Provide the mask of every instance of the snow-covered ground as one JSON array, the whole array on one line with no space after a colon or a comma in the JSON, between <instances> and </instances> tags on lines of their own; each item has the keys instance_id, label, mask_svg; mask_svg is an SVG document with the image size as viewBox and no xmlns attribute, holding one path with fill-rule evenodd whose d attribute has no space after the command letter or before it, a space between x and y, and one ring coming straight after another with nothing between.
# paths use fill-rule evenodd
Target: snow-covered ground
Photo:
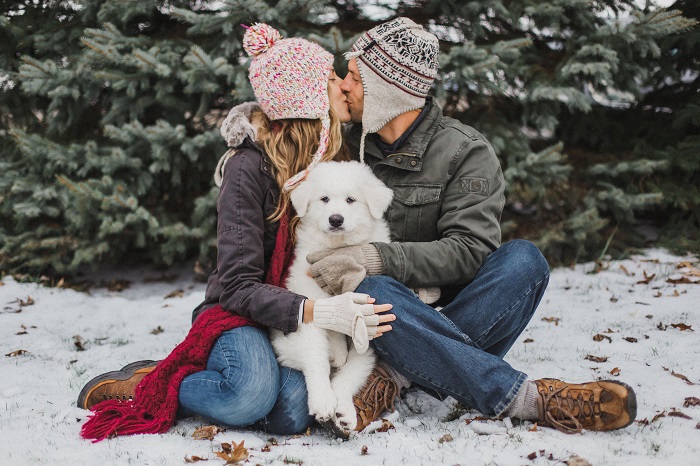
<instances>
[{"instance_id":1,"label":"snow-covered ground","mask_svg":"<svg viewBox=\"0 0 700 466\"><path fill-rule=\"evenodd\" d=\"M657 249L628 260L604 262L604 270L593 274L594 263L554 270L547 293L531 323L506 358L511 364L534 378L555 377L574 382L603 378L625 381L636 390L639 403L637 422L620 432L567 435L554 430L506 421L473 420L480 413L455 409L455 401L440 402L421 392L411 389L387 418L395 427L385 432L363 432L343 444L314 429L309 435L271 439L269 435L249 430L227 430L211 440L195 440L191 434L203 423L196 419L180 420L167 434L121 437L93 444L78 437L87 413L74 405L82 384L101 372L113 370L138 359L161 359L187 334L191 310L203 297L204 285L194 283L184 267L174 281L151 281L162 272L113 272L112 278L130 280L130 286L122 291L94 288L88 293L18 282L6 275L0 285L0 465L80 464L183 464L194 456L208 459L208 464L224 464L214 453L221 450L221 442L245 442L251 464L358 465L399 464L524 465L585 464L571 458L577 456L594 465L700 465L700 405L691 405L700 394L700 284L672 284L667 279L700 282L698 258L673 256ZM587 359L587 355L607 359L604 363Z\"/></svg>"}]
</instances>

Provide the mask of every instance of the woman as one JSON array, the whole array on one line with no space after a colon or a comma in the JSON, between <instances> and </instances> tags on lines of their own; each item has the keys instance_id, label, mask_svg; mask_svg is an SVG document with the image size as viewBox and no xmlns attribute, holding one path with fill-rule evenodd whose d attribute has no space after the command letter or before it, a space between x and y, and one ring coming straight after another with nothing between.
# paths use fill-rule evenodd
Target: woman
<instances>
[{"instance_id":1,"label":"woman","mask_svg":"<svg viewBox=\"0 0 700 466\"><path fill-rule=\"evenodd\" d=\"M302 39L281 39L277 31L266 24L256 24L245 33L243 46L253 58L248 75L261 110L253 110L249 119L257 128L257 142L253 141L256 131L239 112L232 112L222 128L222 133L234 148L224 155L217 169L217 181L220 185L217 236L218 246L217 267L209 279L205 300L193 313L193 325L186 339L163 362L142 361L94 378L84 387L78 399L78 406L94 410L95 414L83 427L82 436L99 440L113 435L165 432L173 424L176 410L185 415L199 415L213 422L234 427L255 426L274 434L290 434L304 431L313 420L308 413L304 376L298 371L278 366L264 325L292 333L300 322L313 322L315 303L281 287L289 261L295 221L290 216L289 193L317 163L339 156L342 146L341 123L350 119L346 101L332 68L333 56L318 45ZM328 298L338 305L328 307L341 321L343 313L375 302L369 296L364 304L354 303L348 295ZM386 323L395 319L394 314L381 314L378 335L391 329ZM372 306L376 314L390 310L390 305Z\"/></svg>"}]
</instances>

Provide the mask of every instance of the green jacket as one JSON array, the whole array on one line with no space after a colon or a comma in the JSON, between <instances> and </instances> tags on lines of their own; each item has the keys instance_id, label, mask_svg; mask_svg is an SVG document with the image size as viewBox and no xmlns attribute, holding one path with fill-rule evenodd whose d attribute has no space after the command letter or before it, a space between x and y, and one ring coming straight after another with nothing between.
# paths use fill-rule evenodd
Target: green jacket
<instances>
[{"instance_id":1,"label":"green jacket","mask_svg":"<svg viewBox=\"0 0 700 466\"><path fill-rule=\"evenodd\" d=\"M394 199L386 214L390 226L392 243L375 243L385 266L385 274L411 287L458 285L462 287L472 281L485 258L499 246L501 238L500 220L504 204L504 179L499 162L489 142L475 129L443 115L440 107L434 103L427 115L396 153L384 156L370 135L366 139L364 161L370 166L377 177L394 190ZM361 125L355 124L348 130L347 141L354 158L358 159Z\"/></svg>"}]
</instances>

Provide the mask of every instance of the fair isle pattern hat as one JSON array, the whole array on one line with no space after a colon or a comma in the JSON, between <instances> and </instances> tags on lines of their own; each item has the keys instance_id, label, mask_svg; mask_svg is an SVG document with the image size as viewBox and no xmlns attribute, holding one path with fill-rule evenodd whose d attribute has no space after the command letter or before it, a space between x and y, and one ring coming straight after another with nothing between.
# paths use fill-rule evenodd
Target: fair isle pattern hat
<instances>
[{"instance_id":1,"label":"fair isle pattern hat","mask_svg":"<svg viewBox=\"0 0 700 466\"><path fill-rule=\"evenodd\" d=\"M293 118L308 119L320 119L322 123L319 146L308 167L288 180L282 188L286 191L293 189L321 159L326 152L330 129L328 86L328 79L333 66L333 56L319 45L301 38L282 39L278 31L265 23L257 23L247 29L243 39L243 47L253 59L249 69L249 78L257 100L264 113L272 120Z\"/></svg>"},{"instance_id":2,"label":"fair isle pattern hat","mask_svg":"<svg viewBox=\"0 0 700 466\"><path fill-rule=\"evenodd\" d=\"M421 108L425 105L425 100L438 71L439 42L437 37L408 18L400 17L370 29L359 38L352 47L352 51L345 54L347 60L355 58L362 81L364 93L364 104L362 120L362 134L360 144L360 159L364 159L364 143L366 134L374 133L395 117L406 112Z\"/></svg>"}]
</instances>

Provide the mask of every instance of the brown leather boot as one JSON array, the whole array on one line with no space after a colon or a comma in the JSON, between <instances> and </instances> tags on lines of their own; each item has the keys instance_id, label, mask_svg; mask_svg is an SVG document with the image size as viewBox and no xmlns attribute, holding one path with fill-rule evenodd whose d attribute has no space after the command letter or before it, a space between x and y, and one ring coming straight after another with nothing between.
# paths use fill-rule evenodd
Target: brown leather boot
<instances>
[{"instance_id":1,"label":"brown leather boot","mask_svg":"<svg viewBox=\"0 0 700 466\"><path fill-rule=\"evenodd\" d=\"M555 428L565 433L577 433L584 429L596 431L607 431L622 428L631 424L636 416L637 406L635 393L630 386L620 382L607 380L580 384L569 384L556 379L541 379L535 381L539 395L538 399L539 425Z\"/></svg>"},{"instance_id":2,"label":"brown leather boot","mask_svg":"<svg viewBox=\"0 0 700 466\"><path fill-rule=\"evenodd\" d=\"M127 365L118 371L113 371L102 374L92 379L84 386L79 395L77 402L77 406L84 409L91 409L94 405L103 401L110 400L126 401L133 399L136 387L146 375L154 370L159 361L147 360L142 360Z\"/></svg>"},{"instance_id":3,"label":"brown leather boot","mask_svg":"<svg viewBox=\"0 0 700 466\"><path fill-rule=\"evenodd\" d=\"M353 399L357 416L357 424L356 431L361 431L372 422L378 419L381 414L385 411L394 412L394 399L399 395L400 391L397 384L385 370L379 366L375 366L368 378L365 385Z\"/></svg>"}]
</instances>

